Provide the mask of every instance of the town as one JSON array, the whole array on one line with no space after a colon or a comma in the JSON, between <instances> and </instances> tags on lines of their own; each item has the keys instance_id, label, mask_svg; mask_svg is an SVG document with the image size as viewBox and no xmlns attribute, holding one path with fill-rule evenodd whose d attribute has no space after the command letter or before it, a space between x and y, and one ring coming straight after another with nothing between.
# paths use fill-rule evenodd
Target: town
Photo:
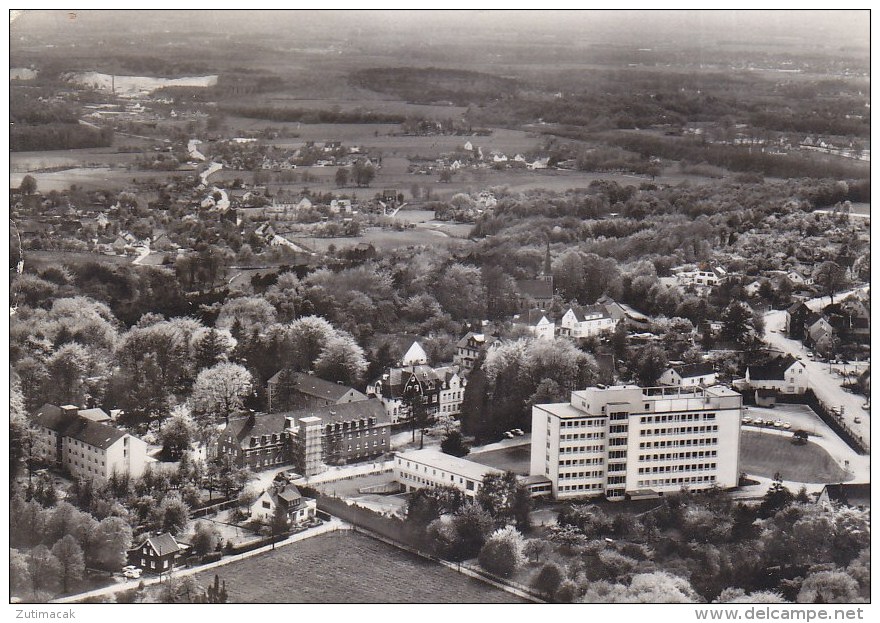
<instances>
[{"instance_id":1,"label":"town","mask_svg":"<svg viewBox=\"0 0 880 623\"><path fill-rule=\"evenodd\" d=\"M766 54L724 49L709 69L643 46L621 55L596 43L597 75L570 80L562 69L538 80L509 49L511 70L365 65L334 38L296 52L314 64L309 71L268 62L294 42L281 37L223 61L195 52L204 35L174 25L192 40L169 39L174 11L141 12L156 56L121 54L102 61L101 45L132 46L112 24L132 17L83 11L78 34L56 28L61 11L19 17L10 59L10 599L17 603L796 603L870 602L870 110L866 56L848 47L819 64L796 45L778 66ZM821 114L786 117L763 101L821 100ZM370 54L395 56L377 42L357 41ZM731 92L746 82L754 89L738 104ZM541 50L543 64L562 51Z\"/></svg>"}]
</instances>

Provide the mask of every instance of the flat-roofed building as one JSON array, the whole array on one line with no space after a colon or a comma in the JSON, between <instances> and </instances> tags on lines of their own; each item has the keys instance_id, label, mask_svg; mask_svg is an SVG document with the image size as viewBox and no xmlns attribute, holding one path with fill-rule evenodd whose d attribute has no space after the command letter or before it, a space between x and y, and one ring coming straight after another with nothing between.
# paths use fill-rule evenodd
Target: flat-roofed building
<instances>
[{"instance_id":1,"label":"flat-roofed building","mask_svg":"<svg viewBox=\"0 0 880 623\"><path fill-rule=\"evenodd\" d=\"M531 476L546 476L551 481L553 496L558 499L602 496L615 500L674 492L681 489L700 490L715 487L728 488L737 486L739 471L740 424L742 413L742 395L724 386L702 387L662 387L642 388L631 384L571 392L571 402L535 405L532 412Z\"/></svg>"},{"instance_id":2,"label":"flat-roofed building","mask_svg":"<svg viewBox=\"0 0 880 623\"><path fill-rule=\"evenodd\" d=\"M396 481L408 492L427 487L450 486L461 490L467 497L475 498L481 486L484 476L488 474L504 474L501 470L443 453L436 449L426 448L426 449L397 453L394 460L393 472Z\"/></svg>"}]
</instances>

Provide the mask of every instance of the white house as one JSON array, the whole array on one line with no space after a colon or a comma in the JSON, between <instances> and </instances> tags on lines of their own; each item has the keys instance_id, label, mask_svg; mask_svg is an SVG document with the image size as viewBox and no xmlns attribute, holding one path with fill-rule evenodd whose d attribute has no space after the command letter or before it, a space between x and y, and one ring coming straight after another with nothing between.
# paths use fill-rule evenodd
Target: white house
<instances>
[{"instance_id":1,"label":"white house","mask_svg":"<svg viewBox=\"0 0 880 623\"><path fill-rule=\"evenodd\" d=\"M426 353L422 346L417 342L414 342L403 357L401 363L402 366L411 366L426 365L428 362L428 358Z\"/></svg>"},{"instance_id":2,"label":"white house","mask_svg":"<svg viewBox=\"0 0 880 623\"><path fill-rule=\"evenodd\" d=\"M716 373L711 363L695 363L671 367L662 374L658 380L659 385L672 386L688 387L703 386L709 386L717 384Z\"/></svg>"},{"instance_id":3,"label":"white house","mask_svg":"<svg viewBox=\"0 0 880 623\"><path fill-rule=\"evenodd\" d=\"M614 331L618 322L604 305L583 306L572 304L560 320L560 334L570 336L574 338L585 338L598 335L601 333Z\"/></svg>"},{"instance_id":4,"label":"white house","mask_svg":"<svg viewBox=\"0 0 880 623\"><path fill-rule=\"evenodd\" d=\"M556 323L550 320L543 310L532 309L526 315L515 315L512 323L526 327L531 334L537 339L546 339L551 340L555 337L556 327Z\"/></svg>"},{"instance_id":5,"label":"white house","mask_svg":"<svg viewBox=\"0 0 880 623\"><path fill-rule=\"evenodd\" d=\"M442 419L460 415L466 384L466 379L458 374L458 370L456 366L435 368L435 372L444 380L439 393L439 402L438 417Z\"/></svg>"},{"instance_id":6,"label":"white house","mask_svg":"<svg viewBox=\"0 0 880 623\"><path fill-rule=\"evenodd\" d=\"M316 512L316 500L302 496L297 488L289 483L285 485L273 485L264 491L250 507L250 514L252 518L267 523L271 522L279 505L285 513L289 521L294 525L303 523L314 519Z\"/></svg>"},{"instance_id":7,"label":"white house","mask_svg":"<svg viewBox=\"0 0 880 623\"><path fill-rule=\"evenodd\" d=\"M809 387L808 373L805 365L799 360L790 355L786 355L761 366L749 366L746 370L745 378L739 384L750 389L774 390L784 394L803 394Z\"/></svg>"}]
</instances>

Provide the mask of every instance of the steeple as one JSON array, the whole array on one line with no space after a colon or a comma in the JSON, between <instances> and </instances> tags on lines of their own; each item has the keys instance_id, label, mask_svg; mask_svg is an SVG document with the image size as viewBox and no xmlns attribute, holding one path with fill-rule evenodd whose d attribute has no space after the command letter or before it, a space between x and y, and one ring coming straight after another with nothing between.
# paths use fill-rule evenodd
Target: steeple
<instances>
[{"instance_id":1,"label":"steeple","mask_svg":"<svg viewBox=\"0 0 880 623\"><path fill-rule=\"evenodd\" d=\"M543 272L544 275L552 275L552 271L550 249L550 244L549 239L546 243L546 251Z\"/></svg>"}]
</instances>

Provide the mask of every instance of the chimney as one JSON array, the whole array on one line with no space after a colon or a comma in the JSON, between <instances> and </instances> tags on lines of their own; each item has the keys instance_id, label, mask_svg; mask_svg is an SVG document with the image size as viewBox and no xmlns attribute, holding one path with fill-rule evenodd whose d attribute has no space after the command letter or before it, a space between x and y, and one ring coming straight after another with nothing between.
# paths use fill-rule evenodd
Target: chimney
<instances>
[{"instance_id":1,"label":"chimney","mask_svg":"<svg viewBox=\"0 0 880 623\"><path fill-rule=\"evenodd\" d=\"M73 405L63 405L59 408L61 408L65 416L73 417L78 415L79 408Z\"/></svg>"}]
</instances>

